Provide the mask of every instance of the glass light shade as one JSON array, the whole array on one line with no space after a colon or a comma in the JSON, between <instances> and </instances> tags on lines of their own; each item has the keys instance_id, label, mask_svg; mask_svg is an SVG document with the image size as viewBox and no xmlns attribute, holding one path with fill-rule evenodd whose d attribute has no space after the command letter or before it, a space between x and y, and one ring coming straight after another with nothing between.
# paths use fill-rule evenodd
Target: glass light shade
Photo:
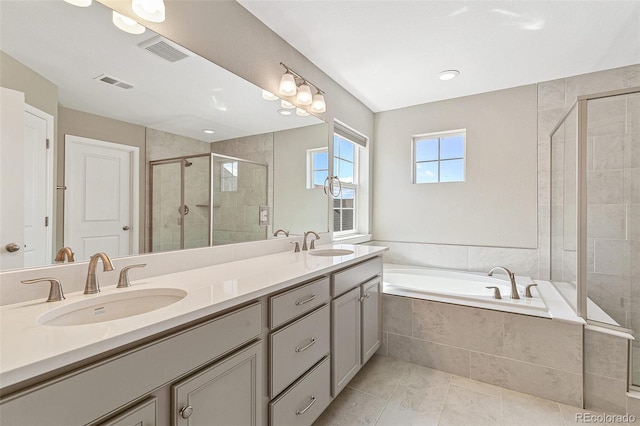
<instances>
[{"instance_id":1,"label":"glass light shade","mask_svg":"<svg viewBox=\"0 0 640 426\"><path fill-rule=\"evenodd\" d=\"M278 100L279 98L277 96L270 92L266 90L263 90L262 93L262 98L266 100Z\"/></svg>"},{"instance_id":2,"label":"glass light shade","mask_svg":"<svg viewBox=\"0 0 640 426\"><path fill-rule=\"evenodd\" d=\"M291 96L296 95L297 89L294 76L291 73L287 72L282 76L279 87L279 93L286 96Z\"/></svg>"},{"instance_id":3,"label":"glass light shade","mask_svg":"<svg viewBox=\"0 0 640 426\"><path fill-rule=\"evenodd\" d=\"M304 83L298 87L298 89L296 97L296 102L301 105L310 105L312 102L312 96L310 86L305 83Z\"/></svg>"},{"instance_id":4,"label":"glass light shade","mask_svg":"<svg viewBox=\"0 0 640 426\"><path fill-rule=\"evenodd\" d=\"M281 100L281 107L287 109L291 109L295 108L295 105L285 100Z\"/></svg>"},{"instance_id":5,"label":"glass light shade","mask_svg":"<svg viewBox=\"0 0 640 426\"><path fill-rule=\"evenodd\" d=\"M317 92L313 97L313 100L311 106L311 110L316 113L324 113L326 110L326 105L324 97L321 93Z\"/></svg>"},{"instance_id":6,"label":"glass light shade","mask_svg":"<svg viewBox=\"0 0 640 426\"><path fill-rule=\"evenodd\" d=\"M124 31L131 34L141 34L145 32L146 28L134 20L119 13L113 10L113 15L112 20L115 26Z\"/></svg>"},{"instance_id":7,"label":"glass light shade","mask_svg":"<svg viewBox=\"0 0 640 426\"><path fill-rule=\"evenodd\" d=\"M165 19L165 5L163 0L132 0L132 8L135 13L140 17L148 21L153 22L163 22Z\"/></svg>"},{"instance_id":8,"label":"glass light shade","mask_svg":"<svg viewBox=\"0 0 640 426\"><path fill-rule=\"evenodd\" d=\"M91 5L92 4L92 0L63 0L66 2L75 6L83 7L87 7Z\"/></svg>"},{"instance_id":9,"label":"glass light shade","mask_svg":"<svg viewBox=\"0 0 640 426\"><path fill-rule=\"evenodd\" d=\"M304 117L311 115L306 111L305 110L300 108L296 108L296 115L303 117Z\"/></svg>"}]
</instances>

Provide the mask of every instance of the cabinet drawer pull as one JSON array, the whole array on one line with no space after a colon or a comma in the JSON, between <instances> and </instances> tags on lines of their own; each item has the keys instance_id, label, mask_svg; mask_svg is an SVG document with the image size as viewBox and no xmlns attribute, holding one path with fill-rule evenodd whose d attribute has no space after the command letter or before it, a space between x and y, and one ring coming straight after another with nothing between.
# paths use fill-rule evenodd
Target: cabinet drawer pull
<instances>
[{"instance_id":1,"label":"cabinet drawer pull","mask_svg":"<svg viewBox=\"0 0 640 426\"><path fill-rule=\"evenodd\" d=\"M311 400L310 402L304 409L296 411L296 415L300 415L305 413L311 406L313 406L316 401L316 398L313 396L311 396Z\"/></svg>"},{"instance_id":2,"label":"cabinet drawer pull","mask_svg":"<svg viewBox=\"0 0 640 426\"><path fill-rule=\"evenodd\" d=\"M182 418L184 419L188 419L193 413L193 407L189 405L182 408L179 413Z\"/></svg>"},{"instance_id":3,"label":"cabinet drawer pull","mask_svg":"<svg viewBox=\"0 0 640 426\"><path fill-rule=\"evenodd\" d=\"M313 294L312 295L305 299L297 300L295 303L296 306L299 306L307 303L315 299L317 295Z\"/></svg>"},{"instance_id":4,"label":"cabinet drawer pull","mask_svg":"<svg viewBox=\"0 0 640 426\"><path fill-rule=\"evenodd\" d=\"M298 352L302 352L306 350L315 344L316 342L315 338L311 338L311 339L310 343L303 347L296 347L295 352L300 353Z\"/></svg>"}]
</instances>

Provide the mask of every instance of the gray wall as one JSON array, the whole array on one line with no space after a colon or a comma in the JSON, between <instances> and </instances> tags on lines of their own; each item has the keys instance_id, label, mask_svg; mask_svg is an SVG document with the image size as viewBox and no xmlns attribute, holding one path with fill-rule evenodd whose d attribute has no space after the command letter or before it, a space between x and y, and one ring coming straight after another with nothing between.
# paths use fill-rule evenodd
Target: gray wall
<instances>
[{"instance_id":1,"label":"gray wall","mask_svg":"<svg viewBox=\"0 0 640 426\"><path fill-rule=\"evenodd\" d=\"M58 91L57 86L39 74L24 65L0 50L0 86L20 91L25 93L25 99L26 103L39 109L51 115L56 118L58 114Z\"/></svg>"},{"instance_id":2,"label":"gray wall","mask_svg":"<svg viewBox=\"0 0 640 426\"><path fill-rule=\"evenodd\" d=\"M374 235L377 240L479 246L525 248L537 248L536 187L537 159L536 142L536 85L520 87L416 106L375 114L375 132L377 143L374 147L374 201L373 205ZM411 184L412 163L411 148L413 135L462 128L467 129L466 156L466 182L425 184Z\"/></svg>"},{"instance_id":3,"label":"gray wall","mask_svg":"<svg viewBox=\"0 0 640 426\"><path fill-rule=\"evenodd\" d=\"M309 230L320 232L328 232L327 198L321 188L307 189L307 150L318 148L327 147L326 138L327 128L325 124L311 126L274 133L274 186L279 189L274 195L274 226L274 230L281 228L295 234L300 235Z\"/></svg>"},{"instance_id":4,"label":"gray wall","mask_svg":"<svg viewBox=\"0 0 640 426\"><path fill-rule=\"evenodd\" d=\"M145 127L67 108L60 106L58 110L58 128L57 137L59 142L56 150L57 180L58 184L62 185L64 181L64 160L65 156L64 145L65 135L72 135L132 146L139 147L139 173L140 178L139 193L139 220L138 224L139 240L139 249L142 253L144 246L144 227L146 191L146 178L145 167L146 161L145 138ZM64 234L63 229L64 222L63 217L64 196L63 191L56 191L56 209L55 213L56 223L56 248L62 247Z\"/></svg>"}]
</instances>

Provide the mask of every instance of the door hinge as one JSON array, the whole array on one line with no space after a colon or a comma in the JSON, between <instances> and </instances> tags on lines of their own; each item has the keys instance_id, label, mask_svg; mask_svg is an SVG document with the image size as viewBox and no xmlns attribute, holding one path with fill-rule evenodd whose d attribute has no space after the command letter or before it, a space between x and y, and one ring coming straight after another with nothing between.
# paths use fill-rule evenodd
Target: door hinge
<instances>
[{"instance_id":1,"label":"door hinge","mask_svg":"<svg viewBox=\"0 0 640 426\"><path fill-rule=\"evenodd\" d=\"M48 227L49 225L49 217L47 217L49 216L45 217L45 227Z\"/></svg>"},{"instance_id":2,"label":"door hinge","mask_svg":"<svg viewBox=\"0 0 640 426\"><path fill-rule=\"evenodd\" d=\"M48 137L46 140L46 149L50 149L50 140Z\"/></svg>"}]
</instances>

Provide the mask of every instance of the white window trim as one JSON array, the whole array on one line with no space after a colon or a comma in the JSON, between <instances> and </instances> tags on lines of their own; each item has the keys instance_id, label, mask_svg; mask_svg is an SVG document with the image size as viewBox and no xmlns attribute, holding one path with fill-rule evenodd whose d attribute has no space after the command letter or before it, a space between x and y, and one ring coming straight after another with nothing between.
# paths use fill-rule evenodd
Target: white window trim
<instances>
[{"instance_id":1,"label":"white window trim","mask_svg":"<svg viewBox=\"0 0 640 426\"><path fill-rule=\"evenodd\" d=\"M429 184L441 184L466 182L467 175L466 171L467 163L466 147L467 148L467 134L466 127L462 129L458 129L446 131L435 132L413 135L411 141L411 156L412 160L411 165L412 169L411 174L411 183L416 185ZM459 181L440 181L440 177L438 174L438 180L435 182L422 182L418 183L416 180L416 166L417 162L416 157L416 141L429 138L436 138L440 139L444 136L455 136L457 135L464 135L463 157L461 158L463 161L463 179ZM431 162L438 162L438 171L442 161L454 160L450 159L441 160L438 155L438 159ZM438 143L438 149L440 149L440 140Z\"/></svg>"},{"instance_id":2,"label":"white window trim","mask_svg":"<svg viewBox=\"0 0 640 426\"><path fill-rule=\"evenodd\" d=\"M324 147L320 148L313 148L307 150L307 176L306 189L322 189L322 187L315 187L313 183L314 175L314 162L313 158L315 153L326 152L327 154L327 177L329 174L329 161L331 161L331 156L329 156L329 151L328 147Z\"/></svg>"},{"instance_id":3,"label":"white window trim","mask_svg":"<svg viewBox=\"0 0 640 426\"><path fill-rule=\"evenodd\" d=\"M354 190L353 224L353 229L340 231L333 231L334 238L341 238L356 235L358 232L358 213L359 207L358 203L359 191L359 165L360 149L364 148L360 143L355 142L343 135L334 132L334 135L337 135L341 138L353 144L354 148L353 171L353 183L346 183L341 181L341 186L344 188L348 188ZM336 157L332 154L331 159L334 160L338 158L349 161L341 157ZM334 209L333 204L333 197L332 200L332 213ZM336 170L332 170L336 174ZM334 153L335 151L335 145L334 147Z\"/></svg>"}]
</instances>

